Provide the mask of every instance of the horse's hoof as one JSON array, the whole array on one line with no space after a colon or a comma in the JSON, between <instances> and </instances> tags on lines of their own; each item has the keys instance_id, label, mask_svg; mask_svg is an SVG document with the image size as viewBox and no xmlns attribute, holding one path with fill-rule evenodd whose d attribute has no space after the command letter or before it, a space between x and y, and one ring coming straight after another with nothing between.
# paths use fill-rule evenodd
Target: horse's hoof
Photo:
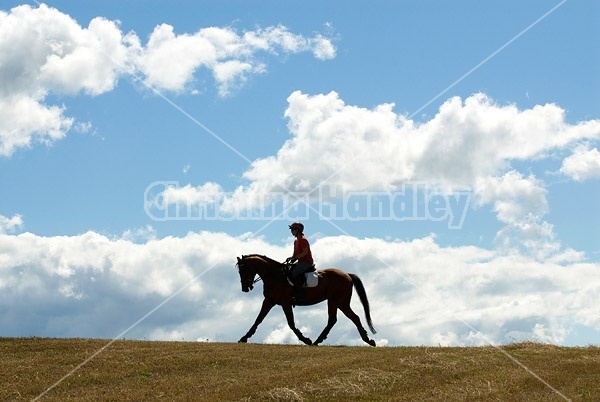
<instances>
[{"instance_id":1,"label":"horse's hoof","mask_svg":"<svg viewBox=\"0 0 600 402\"><path fill-rule=\"evenodd\" d=\"M240 343L247 343L247 339L246 338L242 338L237 342Z\"/></svg>"},{"instance_id":2,"label":"horse's hoof","mask_svg":"<svg viewBox=\"0 0 600 402\"><path fill-rule=\"evenodd\" d=\"M375 347L376 347L376 344L374 340L373 339L369 339L367 342L370 346Z\"/></svg>"}]
</instances>

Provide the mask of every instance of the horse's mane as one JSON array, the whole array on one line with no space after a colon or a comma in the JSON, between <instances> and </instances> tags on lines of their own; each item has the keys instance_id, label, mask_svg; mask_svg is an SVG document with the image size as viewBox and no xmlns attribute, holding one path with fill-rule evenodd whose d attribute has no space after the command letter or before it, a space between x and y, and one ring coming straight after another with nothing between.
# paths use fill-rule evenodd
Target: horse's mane
<instances>
[{"instance_id":1,"label":"horse's mane","mask_svg":"<svg viewBox=\"0 0 600 402\"><path fill-rule=\"evenodd\" d=\"M262 259L266 261L266 262L270 264L279 266L284 265L280 262L275 260L264 255L258 254L251 254L249 255L242 255L242 259L253 257L261 258Z\"/></svg>"}]
</instances>

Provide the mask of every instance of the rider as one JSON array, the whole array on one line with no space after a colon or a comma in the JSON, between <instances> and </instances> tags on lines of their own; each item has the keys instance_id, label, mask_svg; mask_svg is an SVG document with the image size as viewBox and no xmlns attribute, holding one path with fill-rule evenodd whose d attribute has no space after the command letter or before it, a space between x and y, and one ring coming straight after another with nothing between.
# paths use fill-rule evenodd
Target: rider
<instances>
[{"instance_id":1,"label":"rider","mask_svg":"<svg viewBox=\"0 0 600 402\"><path fill-rule=\"evenodd\" d=\"M296 222L288 226L292 234L296 238L294 242L294 252L292 256L287 259L287 262L299 261L292 271L292 280L294 284L294 297L295 301L299 300L302 296L302 290L304 279L304 273L314 269L313 260L309 243L303 233L304 229L304 225L300 222Z\"/></svg>"}]
</instances>

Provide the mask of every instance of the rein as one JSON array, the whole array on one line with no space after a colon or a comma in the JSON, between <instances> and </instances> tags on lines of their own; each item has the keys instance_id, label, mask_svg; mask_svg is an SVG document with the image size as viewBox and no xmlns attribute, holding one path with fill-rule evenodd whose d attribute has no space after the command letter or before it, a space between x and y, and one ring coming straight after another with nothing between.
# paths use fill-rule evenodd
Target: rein
<instances>
[{"instance_id":1,"label":"rein","mask_svg":"<svg viewBox=\"0 0 600 402\"><path fill-rule=\"evenodd\" d=\"M281 270L282 275L283 273L283 277L284 279L287 273L291 268L291 265L284 263L285 264L280 264L282 265ZM252 286L253 285L262 280L262 277L259 275L257 275L256 280L255 278L252 282ZM277 263L277 262L273 260L273 262ZM238 264L235 264L239 266L239 261Z\"/></svg>"}]
</instances>

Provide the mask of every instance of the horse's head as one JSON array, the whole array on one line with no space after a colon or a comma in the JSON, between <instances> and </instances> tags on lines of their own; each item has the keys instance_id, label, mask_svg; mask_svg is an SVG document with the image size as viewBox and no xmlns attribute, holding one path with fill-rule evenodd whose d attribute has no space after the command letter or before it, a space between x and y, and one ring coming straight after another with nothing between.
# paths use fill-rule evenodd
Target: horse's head
<instances>
[{"instance_id":1,"label":"horse's head","mask_svg":"<svg viewBox=\"0 0 600 402\"><path fill-rule=\"evenodd\" d=\"M255 277L257 273L256 270L251 262L249 262L247 256L242 256L242 258L237 257L237 263L238 271L240 276L242 291L244 292L248 292L253 289L255 281Z\"/></svg>"}]
</instances>

